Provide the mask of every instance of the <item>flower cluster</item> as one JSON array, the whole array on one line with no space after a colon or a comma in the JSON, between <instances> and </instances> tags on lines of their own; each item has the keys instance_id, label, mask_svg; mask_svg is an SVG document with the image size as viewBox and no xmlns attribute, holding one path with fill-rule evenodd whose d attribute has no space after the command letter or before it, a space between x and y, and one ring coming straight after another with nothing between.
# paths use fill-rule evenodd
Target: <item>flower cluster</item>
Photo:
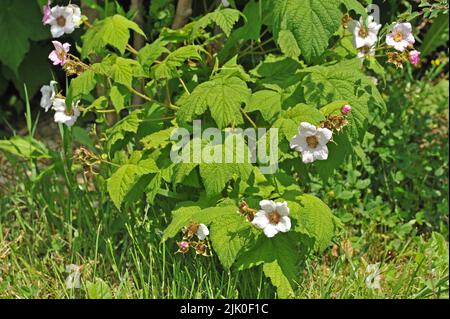
<instances>
[{"instance_id":1,"label":"flower cluster","mask_svg":"<svg viewBox=\"0 0 450 319\"><path fill-rule=\"evenodd\" d=\"M64 6L58 6L51 7L51 0L43 7L43 13L42 24L51 26L51 33L54 38L58 38L66 34L71 34L74 30L80 26L83 20L80 9L77 5L71 4ZM47 112L50 108L55 111L54 119L56 123L64 124L71 127L75 122L80 114L79 107L79 101L73 102L69 110L67 109L65 97L55 91L56 82L51 80L50 85L44 85L41 89L42 96L40 105ZM54 65L62 66L67 75L79 75L89 67L79 59L73 56L69 53L71 45L68 43L64 43L54 40L52 43L55 49L47 56Z\"/></svg>"},{"instance_id":2,"label":"flower cluster","mask_svg":"<svg viewBox=\"0 0 450 319\"><path fill-rule=\"evenodd\" d=\"M64 124L70 127L75 123L77 119L80 114L79 107L79 101L73 102L69 111L66 107L66 100L64 96L56 92L55 86L57 85L57 81L51 81L49 85L44 85L41 89L42 98L41 96L40 106L47 112L49 109L53 109L55 111L54 118L54 122Z\"/></svg>"},{"instance_id":3,"label":"flower cluster","mask_svg":"<svg viewBox=\"0 0 450 319\"><path fill-rule=\"evenodd\" d=\"M185 254L189 252L190 248L194 249L197 255L205 256L209 256L208 253L209 247L206 241L205 242L206 238L209 234L209 230L207 226L203 224L197 224L193 223L183 228L183 240L177 243L179 249L178 249L177 253ZM198 240L193 240L194 237L197 237Z\"/></svg>"},{"instance_id":4,"label":"flower cluster","mask_svg":"<svg viewBox=\"0 0 450 319\"><path fill-rule=\"evenodd\" d=\"M417 66L420 61L420 52L414 49L415 38L412 32L412 25L408 22L402 23L395 23L390 33L386 34L385 43L388 49L394 49L394 51L388 51L386 54L389 62L395 65L399 68L402 68L404 62L409 61L412 65ZM382 25L375 22L373 16L368 16L366 20L360 17L359 21L353 20L347 23L350 31L351 31L353 38L353 45L358 51L357 55L361 60L376 56L375 55L376 49L376 45L378 41L378 33L382 26Z\"/></svg>"}]
</instances>

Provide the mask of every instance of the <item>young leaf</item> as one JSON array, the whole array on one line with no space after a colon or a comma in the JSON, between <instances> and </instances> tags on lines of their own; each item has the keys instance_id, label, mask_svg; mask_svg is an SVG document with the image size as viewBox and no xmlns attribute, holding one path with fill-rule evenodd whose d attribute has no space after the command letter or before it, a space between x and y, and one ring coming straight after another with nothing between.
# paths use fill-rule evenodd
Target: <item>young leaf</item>
<instances>
[{"instance_id":1,"label":"young leaf","mask_svg":"<svg viewBox=\"0 0 450 319\"><path fill-rule=\"evenodd\" d=\"M153 76L156 79L170 79L174 78L179 77L177 68L183 65L186 60L201 60L201 56L199 54L201 47L194 45L188 45L180 48L171 53L160 63L159 63L152 68Z\"/></svg>"},{"instance_id":2,"label":"young leaf","mask_svg":"<svg viewBox=\"0 0 450 319\"><path fill-rule=\"evenodd\" d=\"M83 38L82 57L85 58L92 53L96 53L104 49L108 45L115 47L122 55L125 51L130 37L130 29L145 37L145 34L136 23L120 15L115 15L102 20L97 20L94 24L92 28L88 29Z\"/></svg>"},{"instance_id":3,"label":"young leaf","mask_svg":"<svg viewBox=\"0 0 450 319\"><path fill-rule=\"evenodd\" d=\"M202 29L211 24L216 23L223 31L227 36L229 36L234 25L239 19L241 15L240 11L230 8L226 8L228 9L217 10L213 12L209 13L198 20L194 25L194 35L196 35L199 29Z\"/></svg>"}]
</instances>

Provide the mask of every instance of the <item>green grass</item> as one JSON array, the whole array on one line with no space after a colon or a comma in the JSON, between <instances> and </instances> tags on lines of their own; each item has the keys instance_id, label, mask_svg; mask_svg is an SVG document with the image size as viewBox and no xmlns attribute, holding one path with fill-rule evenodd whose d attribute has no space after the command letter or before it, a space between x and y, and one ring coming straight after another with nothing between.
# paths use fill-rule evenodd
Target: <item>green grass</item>
<instances>
[{"instance_id":1,"label":"green grass","mask_svg":"<svg viewBox=\"0 0 450 319\"><path fill-rule=\"evenodd\" d=\"M29 168L27 162L17 161L10 169L16 172L16 181L10 181L8 195L0 198L0 298L76 298L97 297L132 298L274 298L277 294L259 268L242 272L227 272L222 269L216 257L200 257L176 254L176 242L161 243L162 231L170 216L170 212L154 211L150 206L119 212L96 190L88 191L85 185L80 184L70 193L62 180L55 175L52 184L24 182L23 170ZM382 234L365 233L350 247L344 243L347 235L344 231L337 240L338 245L303 265L303 275L299 278L297 298L448 298L448 250L441 236L435 234L427 239L416 236L405 241L395 256L387 251ZM72 263L83 265L81 289L67 289L65 285L65 265ZM365 284L365 271L366 263L381 262L381 289L368 289ZM105 290L100 292L94 288L103 286ZM104 203L100 208L97 203Z\"/></svg>"}]
</instances>

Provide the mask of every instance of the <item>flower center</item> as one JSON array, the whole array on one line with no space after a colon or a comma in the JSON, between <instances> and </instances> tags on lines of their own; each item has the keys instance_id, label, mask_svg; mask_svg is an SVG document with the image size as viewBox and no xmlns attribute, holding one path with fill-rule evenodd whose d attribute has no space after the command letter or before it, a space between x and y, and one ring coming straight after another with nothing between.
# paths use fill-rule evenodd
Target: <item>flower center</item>
<instances>
[{"instance_id":1,"label":"flower center","mask_svg":"<svg viewBox=\"0 0 450 319\"><path fill-rule=\"evenodd\" d=\"M306 140L308 147L315 149L318 146L319 142L317 137L313 135L314 136L310 136L306 137Z\"/></svg>"},{"instance_id":2,"label":"flower center","mask_svg":"<svg viewBox=\"0 0 450 319\"><path fill-rule=\"evenodd\" d=\"M70 110L67 110L67 107L64 112L67 116L72 116L74 115L74 111L72 107Z\"/></svg>"},{"instance_id":3,"label":"flower center","mask_svg":"<svg viewBox=\"0 0 450 319\"><path fill-rule=\"evenodd\" d=\"M394 32L393 38L395 42L399 42L403 40L403 36L402 33L398 32L396 32L395 34Z\"/></svg>"},{"instance_id":4,"label":"flower center","mask_svg":"<svg viewBox=\"0 0 450 319\"><path fill-rule=\"evenodd\" d=\"M281 215L276 211L270 212L267 216L270 224L276 225L280 222L281 218Z\"/></svg>"},{"instance_id":5,"label":"flower center","mask_svg":"<svg viewBox=\"0 0 450 319\"><path fill-rule=\"evenodd\" d=\"M56 20L57 24L61 27L64 27L66 23L66 20L64 16L59 16Z\"/></svg>"},{"instance_id":6,"label":"flower center","mask_svg":"<svg viewBox=\"0 0 450 319\"><path fill-rule=\"evenodd\" d=\"M61 51L57 51L57 55L60 60L64 60L66 56L66 52L63 50L59 50Z\"/></svg>"},{"instance_id":7,"label":"flower center","mask_svg":"<svg viewBox=\"0 0 450 319\"><path fill-rule=\"evenodd\" d=\"M358 33L359 36L364 38L368 36L368 29L364 26L362 27L361 27Z\"/></svg>"},{"instance_id":8,"label":"flower center","mask_svg":"<svg viewBox=\"0 0 450 319\"><path fill-rule=\"evenodd\" d=\"M370 53L370 49L372 49L368 46L365 46L360 49L360 50L362 54L367 55Z\"/></svg>"}]
</instances>

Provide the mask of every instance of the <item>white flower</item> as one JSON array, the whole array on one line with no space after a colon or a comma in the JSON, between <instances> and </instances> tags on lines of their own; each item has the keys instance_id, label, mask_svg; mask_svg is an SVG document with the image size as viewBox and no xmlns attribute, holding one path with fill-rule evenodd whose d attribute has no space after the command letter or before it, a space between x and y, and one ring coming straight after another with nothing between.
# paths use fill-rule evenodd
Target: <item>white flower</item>
<instances>
[{"instance_id":1,"label":"white flower","mask_svg":"<svg viewBox=\"0 0 450 319\"><path fill-rule=\"evenodd\" d=\"M202 224L199 224L196 233L197 237L201 240L204 240L209 234L209 230L206 225Z\"/></svg>"},{"instance_id":2,"label":"white flower","mask_svg":"<svg viewBox=\"0 0 450 319\"><path fill-rule=\"evenodd\" d=\"M393 28L391 33L387 34L386 39L386 45L393 47L398 51L403 52L407 47L412 47L415 42L415 39L412 33L412 27L410 23L396 23Z\"/></svg>"},{"instance_id":3,"label":"white flower","mask_svg":"<svg viewBox=\"0 0 450 319\"><path fill-rule=\"evenodd\" d=\"M50 85L46 85L42 86L40 90L42 94L41 100L40 102L40 106L45 109L46 112L50 109L53 103L53 101L55 97L55 85L57 85L57 81L52 81L51 80Z\"/></svg>"},{"instance_id":4,"label":"white flower","mask_svg":"<svg viewBox=\"0 0 450 319\"><path fill-rule=\"evenodd\" d=\"M66 287L69 289L77 288L78 290L80 287L80 279L82 267L74 264L72 264L66 266L66 272L69 273L69 274L65 281Z\"/></svg>"},{"instance_id":5,"label":"white flower","mask_svg":"<svg viewBox=\"0 0 450 319\"><path fill-rule=\"evenodd\" d=\"M71 5L67 6L56 6L51 9L51 14L47 23L51 25L51 33L54 38L58 38L65 34L71 34L79 25L81 21L81 12L76 5Z\"/></svg>"},{"instance_id":6,"label":"white flower","mask_svg":"<svg viewBox=\"0 0 450 319\"><path fill-rule=\"evenodd\" d=\"M222 3L224 7L229 7L230 5L229 1L227 0L222 0Z\"/></svg>"},{"instance_id":7,"label":"white flower","mask_svg":"<svg viewBox=\"0 0 450 319\"><path fill-rule=\"evenodd\" d=\"M370 289L380 289L381 287L380 283L381 277L379 267L379 263L375 264L371 264L367 265L366 270L366 274L368 274L365 279L366 287Z\"/></svg>"},{"instance_id":8,"label":"white flower","mask_svg":"<svg viewBox=\"0 0 450 319\"><path fill-rule=\"evenodd\" d=\"M367 58L373 56L371 57L375 56L375 46L367 47L369 46L364 46L358 49L357 57L361 60L363 60Z\"/></svg>"},{"instance_id":9,"label":"white flower","mask_svg":"<svg viewBox=\"0 0 450 319\"><path fill-rule=\"evenodd\" d=\"M58 123L64 124L70 127L75 123L80 114L78 107L79 101L72 103L71 109L70 112L66 109L66 103L65 99L59 98L55 98L53 104L53 108L55 111L54 120L57 124Z\"/></svg>"},{"instance_id":10,"label":"white flower","mask_svg":"<svg viewBox=\"0 0 450 319\"><path fill-rule=\"evenodd\" d=\"M78 27L81 25L82 19L81 10L77 5L73 4L69 4L68 7L72 9L73 13L72 20L75 26Z\"/></svg>"},{"instance_id":11,"label":"white flower","mask_svg":"<svg viewBox=\"0 0 450 319\"><path fill-rule=\"evenodd\" d=\"M255 215L252 224L263 230L265 235L270 238L275 236L278 232L288 232L291 228L291 221L289 217L289 209L286 202L276 203L271 200L263 200L259 202L261 209Z\"/></svg>"},{"instance_id":12,"label":"white flower","mask_svg":"<svg viewBox=\"0 0 450 319\"><path fill-rule=\"evenodd\" d=\"M372 16L368 16L367 21L364 21L362 16L359 21L354 20L350 21L349 26L350 30L353 35L353 45L358 49L366 46L370 48L376 44L377 40L377 34L381 27L381 24L377 24Z\"/></svg>"},{"instance_id":13,"label":"white flower","mask_svg":"<svg viewBox=\"0 0 450 319\"><path fill-rule=\"evenodd\" d=\"M326 160L328 157L328 148L326 144L329 142L332 137L332 131L326 128L318 128L311 124L306 122L302 122L298 129L298 134L293 137L290 143L290 147L295 150L302 153L302 159L304 163L311 163L317 160Z\"/></svg>"}]
</instances>

